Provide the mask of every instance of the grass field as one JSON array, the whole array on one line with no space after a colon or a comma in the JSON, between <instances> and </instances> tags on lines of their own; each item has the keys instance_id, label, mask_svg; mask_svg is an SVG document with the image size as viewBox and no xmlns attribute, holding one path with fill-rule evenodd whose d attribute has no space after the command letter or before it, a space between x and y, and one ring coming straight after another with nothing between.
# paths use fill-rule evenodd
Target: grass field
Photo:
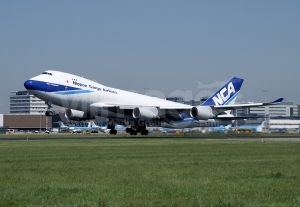
<instances>
[{"instance_id":1,"label":"grass field","mask_svg":"<svg viewBox=\"0 0 300 207\"><path fill-rule=\"evenodd\" d=\"M149 139L145 140L72 141L0 141L0 206L227 206L300 206L300 143L285 142L227 141L187 140L182 139L172 140L154 140Z\"/></svg>"}]
</instances>

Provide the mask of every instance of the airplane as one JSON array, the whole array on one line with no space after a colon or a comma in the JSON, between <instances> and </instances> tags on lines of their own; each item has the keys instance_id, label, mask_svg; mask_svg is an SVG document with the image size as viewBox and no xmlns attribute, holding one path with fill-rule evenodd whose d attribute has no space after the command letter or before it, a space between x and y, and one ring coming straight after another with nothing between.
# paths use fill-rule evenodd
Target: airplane
<instances>
[{"instance_id":1,"label":"airplane","mask_svg":"<svg viewBox=\"0 0 300 207\"><path fill-rule=\"evenodd\" d=\"M228 119L217 119L199 120L195 120L195 119L188 116L187 117L182 119L183 120L178 120L170 121L169 123L165 122L162 122L161 125L162 127L167 128L172 128L179 129L186 128L205 127L214 127L232 124L233 119L229 118L231 117L233 118L234 116L230 114L229 114L222 116L224 117L228 117ZM241 119L242 117L236 117L237 119ZM245 119L248 117L243 117Z\"/></svg>"},{"instance_id":2,"label":"airplane","mask_svg":"<svg viewBox=\"0 0 300 207\"><path fill-rule=\"evenodd\" d=\"M228 120L233 120L238 118L232 116L226 115L226 111L241 108L245 108L278 104L283 100L283 97L273 102L267 103L237 104L235 105L231 104L236 98L244 79L234 77L209 98L201 106L194 106L170 101L136 93L122 90L102 85L98 83L76 75L52 70L47 70L41 74L24 81L24 86L28 92L45 101L48 106L45 116L52 116L54 112L50 110L53 104L67 108L66 115L69 119L78 118L85 120L94 119L96 115L109 118L108 127L112 132L111 134L116 134L115 122L123 122L122 125L127 126L126 130L132 135L139 133L146 135L148 134L147 125L150 122L157 122L157 126L162 121L169 123L176 120L182 120L188 113L191 118L198 120L206 120L211 119Z\"/></svg>"},{"instance_id":3,"label":"airplane","mask_svg":"<svg viewBox=\"0 0 300 207\"><path fill-rule=\"evenodd\" d=\"M173 128L161 127L157 130L163 133L172 133L179 132L183 132L184 129L182 128L178 129L180 128Z\"/></svg>"},{"instance_id":4,"label":"airplane","mask_svg":"<svg viewBox=\"0 0 300 207\"><path fill-rule=\"evenodd\" d=\"M248 125L250 124L239 125L236 127L231 127L238 130L240 129L245 130L252 130L254 132L264 132L266 128L266 121L264 121L259 125Z\"/></svg>"},{"instance_id":5,"label":"airplane","mask_svg":"<svg viewBox=\"0 0 300 207\"><path fill-rule=\"evenodd\" d=\"M105 132L103 131L107 129L107 126L100 126L96 125L94 121L91 121L91 126L92 130L99 130Z\"/></svg>"},{"instance_id":6,"label":"airplane","mask_svg":"<svg viewBox=\"0 0 300 207\"><path fill-rule=\"evenodd\" d=\"M215 80L215 83L205 84L201 83L203 82L197 81L198 85L198 88L206 89L217 88L215 87L220 87L226 83L226 81L219 81Z\"/></svg>"},{"instance_id":7,"label":"airplane","mask_svg":"<svg viewBox=\"0 0 300 207\"><path fill-rule=\"evenodd\" d=\"M79 126L67 126L63 124L65 123L61 122L60 123L60 130L69 130L73 132L71 133L80 133L85 131L89 131L92 130L91 123L90 121L87 127Z\"/></svg>"},{"instance_id":8,"label":"airplane","mask_svg":"<svg viewBox=\"0 0 300 207\"><path fill-rule=\"evenodd\" d=\"M91 121L92 126L91 124L91 126L93 130L98 130L102 132L107 133L114 134L114 131L110 129L109 130L107 125L105 126L100 126L96 125L94 121ZM120 131L126 131L126 127L122 125L115 124L115 130Z\"/></svg>"},{"instance_id":9,"label":"airplane","mask_svg":"<svg viewBox=\"0 0 300 207\"><path fill-rule=\"evenodd\" d=\"M229 130L232 129L232 125L230 124L226 125L225 126L223 125L213 127L209 127L208 131L211 132L224 132Z\"/></svg>"}]
</instances>

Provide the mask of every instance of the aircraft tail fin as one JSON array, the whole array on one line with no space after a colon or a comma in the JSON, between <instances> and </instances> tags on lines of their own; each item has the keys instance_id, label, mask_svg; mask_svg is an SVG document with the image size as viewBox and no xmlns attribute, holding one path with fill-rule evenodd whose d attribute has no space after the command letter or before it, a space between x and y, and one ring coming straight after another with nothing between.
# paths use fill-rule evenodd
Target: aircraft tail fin
<instances>
[{"instance_id":1,"label":"aircraft tail fin","mask_svg":"<svg viewBox=\"0 0 300 207\"><path fill-rule=\"evenodd\" d=\"M205 106L225 105L234 104L235 101L240 90L244 80L240 78L234 77L230 80L216 92L211 96L204 102L200 105Z\"/></svg>"},{"instance_id":2,"label":"aircraft tail fin","mask_svg":"<svg viewBox=\"0 0 300 207\"><path fill-rule=\"evenodd\" d=\"M60 126L60 128L66 128L68 126L64 125L64 124L61 120L59 124Z\"/></svg>"},{"instance_id":3,"label":"aircraft tail fin","mask_svg":"<svg viewBox=\"0 0 300 207\"><path fill-rule=\"evenodd\" d=\"M90 120L87 127L90 128L92 127L92 124Z\"/></svg>"},{"instance_id":4,"label":"aircraft tail fin","mask_svg":"<svg viewBox=\"0 0 300 207\"><path fill-rule=\"evenodd\" d=\"M270 103L274 104L281 104L281 103L284 99L285 98L280 98L276 100Z\"/></svg>"},{"instance_id":5,"label":"aircraft tail fin","mask_svg":"<svg viewBox=\"0 0 300 207\"><path fill-rule=\"evenodd\" d=\"M94 127L98 127L93 120L92 122L91 120L91 126Z\"/></svg>"}]
</instances>

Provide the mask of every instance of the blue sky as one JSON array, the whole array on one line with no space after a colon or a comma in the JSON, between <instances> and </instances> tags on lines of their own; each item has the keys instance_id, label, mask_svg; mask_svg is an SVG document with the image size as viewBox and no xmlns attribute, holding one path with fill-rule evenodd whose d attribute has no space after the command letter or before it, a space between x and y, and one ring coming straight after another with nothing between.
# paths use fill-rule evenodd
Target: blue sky
<instances>
[{"instance_id":1,"label":"blue sky","mask_svg":"<svg viewBox=\"0 0 300 207\"><path fill-rule=\"evenodd\" d=\"M264 90L268 90L267 99L270 101L279 97L284 97L286 101L300 102L299 84L300 70L300 1L146 1L12 1L1 1L0 14L0 66L1 70L0 113L9 113L9 91L24 90L23 84L25 80L48 69L52 69L80 75L112 87L144 93L144 89L161 91L166 97L178 91L189 91L191 98L198 98L200 90L197 81L207 84L217 81L225 81L234 76L245 78L239 101L264 101Z\"/></svg>"}]
</instances>

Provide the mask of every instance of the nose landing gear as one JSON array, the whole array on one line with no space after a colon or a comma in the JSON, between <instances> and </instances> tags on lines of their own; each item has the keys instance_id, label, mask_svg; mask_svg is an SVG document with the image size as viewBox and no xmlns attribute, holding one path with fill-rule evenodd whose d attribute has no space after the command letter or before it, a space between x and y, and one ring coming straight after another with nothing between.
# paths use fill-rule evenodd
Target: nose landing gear
<instances>
[{"instance_id":1,"label":"nose landing gear","mask_svg":"<svg viewBox=\"0 0 300 207\"><path fill-rule=\"evenodd\" d=\"M47 104L48 108L46 112L45 111L45 116L53 116L54 112L50 110L52 106L52 103L50 102L44 102Z\"/></svg>"},{"instance_id":2,"label":"nose landing gear","mask_svg":"<svg viewBox=\"0 0 300 207\"><path fill-rule=\"evenodd\" d=\"M45 114L47 116L53 116L53 111L46 111Z\"/></svg>"}]
</instances>

